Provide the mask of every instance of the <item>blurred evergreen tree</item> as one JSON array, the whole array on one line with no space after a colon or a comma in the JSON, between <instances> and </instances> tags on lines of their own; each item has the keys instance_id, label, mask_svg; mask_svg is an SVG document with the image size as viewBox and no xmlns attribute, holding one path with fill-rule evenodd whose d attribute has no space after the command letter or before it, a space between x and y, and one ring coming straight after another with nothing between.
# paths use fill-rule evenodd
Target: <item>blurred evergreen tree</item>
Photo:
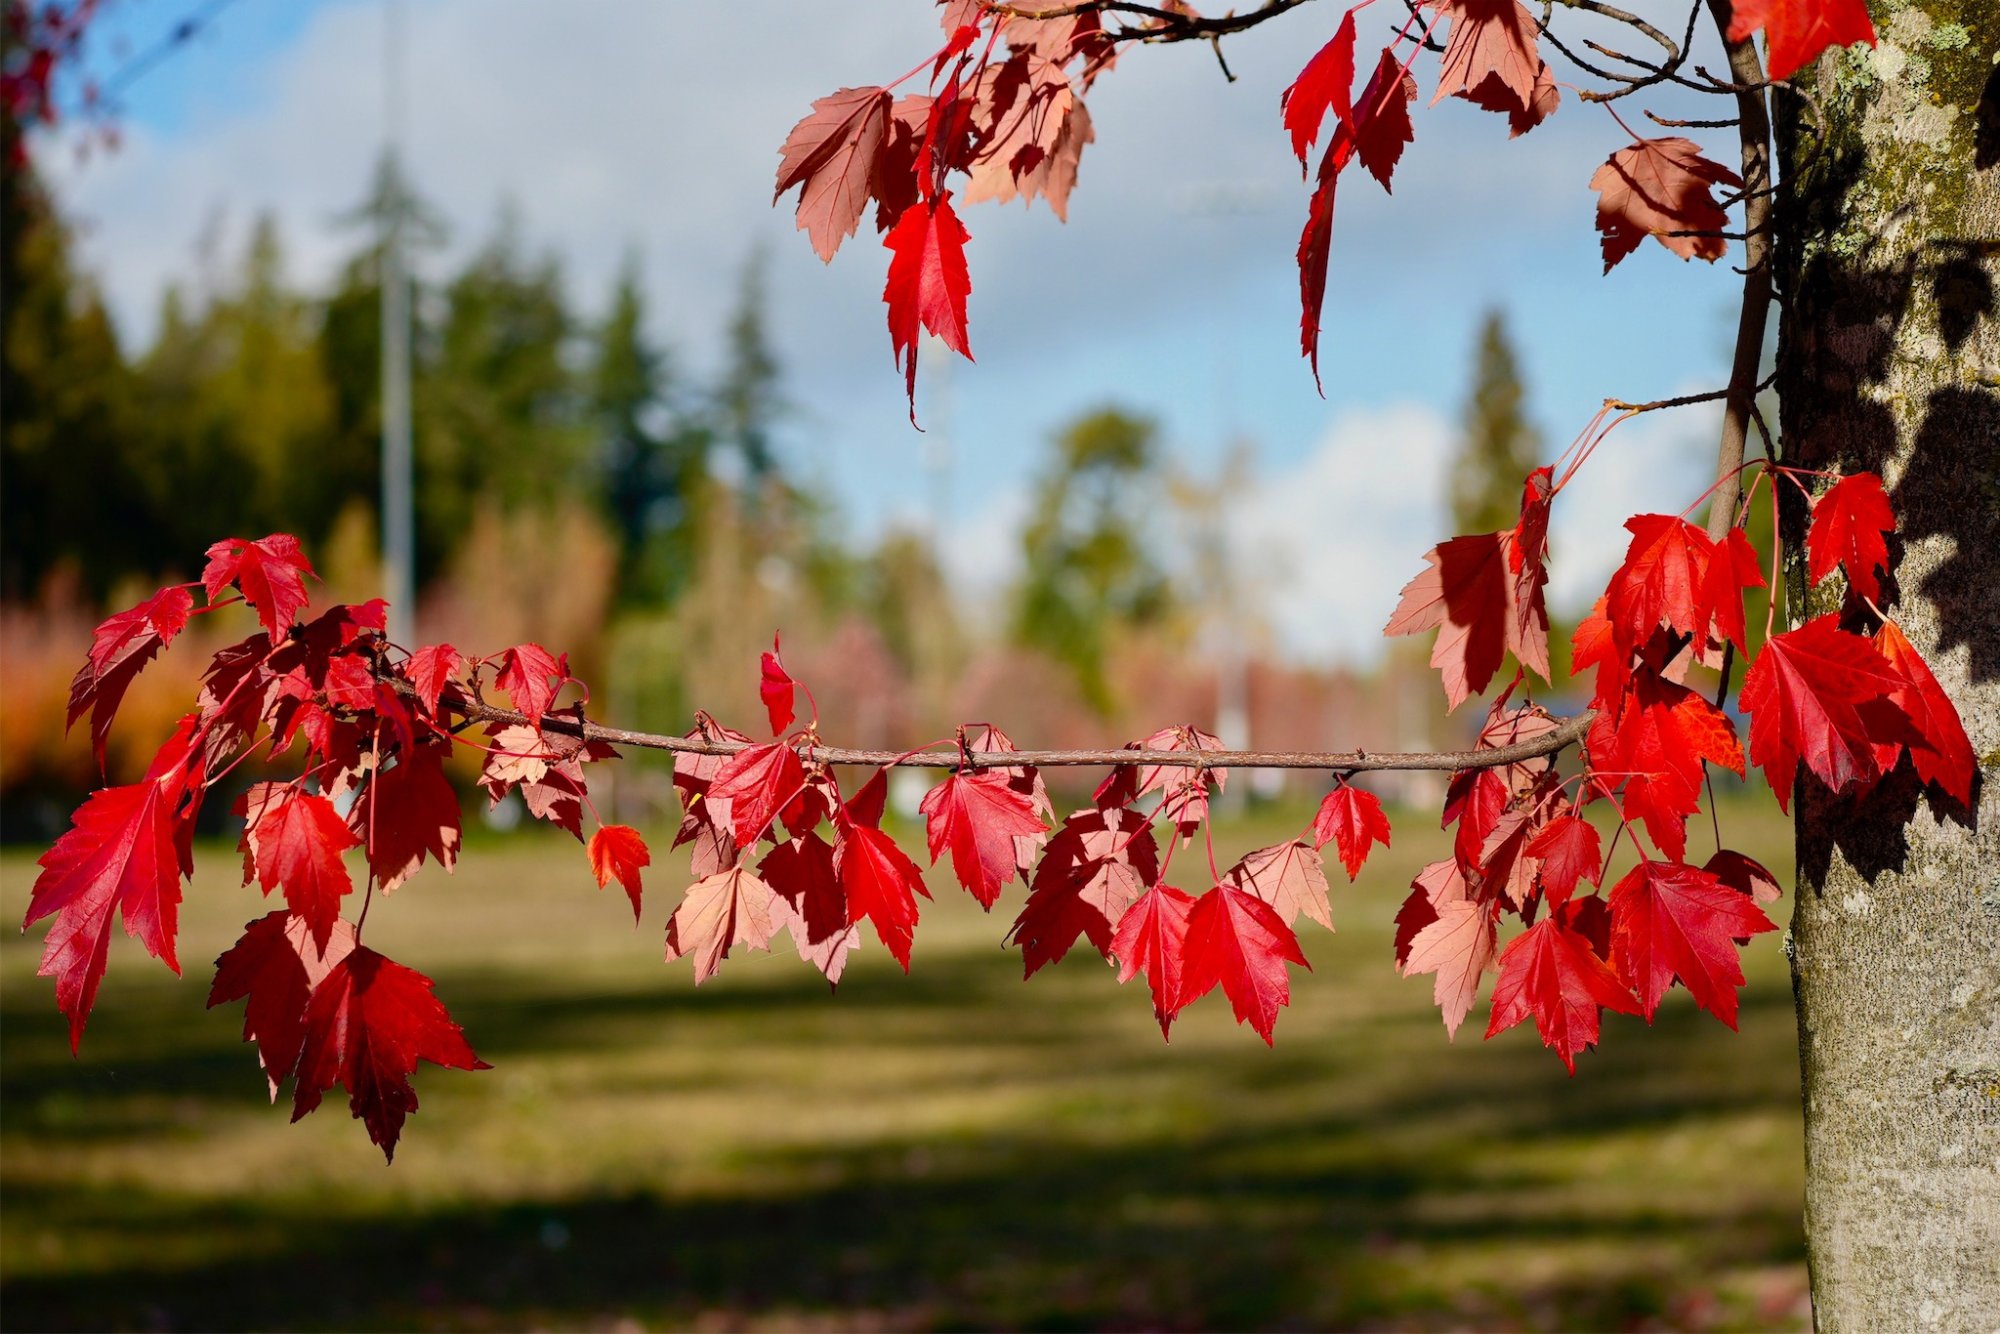
<instances>
[{"instance_id":1,"label":"blurred evergreen tree","mask_svg":"<svg viewBox=\"0 0 2000 1334\"><path fill-rule=\"evenodd\" d=\"M1024 576L1016 597L1013 631L1018 641L1040 649L1073 670L1087 700L1102 713L1113 705L1105 669L1108 649L1121 630L1163 622L1173 606L1166 576L1146 546L1141 527L1142 516L1161 508L1155 424L1109 407L1082 416L1056 435L1054 460L1035 488L1032 516L1023 534Z\"/></svg>"},{"instance_id":2,"label":"blurred evergreen tree","mask_svg":"<svg viewBox=\"0 0 2000 1334\"><path fill-rule=\"evenodd\" d=\"M1458 455L1450 469L1450 501L1455 533L1474 534L1510 529L1518 522L1524 479L1540 461L1541 439L1524 412L1525 391L1514 350L1501 312L1490 309L1484 317L1479 335L1473 384L1464 409L1464 432Z\"/></svg>"},{"instance_id":3,"label":"blurred evergreen tree","mask_svg":"<svg viewBox=\"0 0 2000 1334\"><path fill-rule=\"evenodd\" d=\"M157 509L138 477L123 465L134 427L132 386L113 325L95 286L73 268L70 232L19 146L19 129L6 107L0 106L0 325L0 592L10 599L30 595L58 562L74 564L92 592L101 595L128 570L150 570L167 555ZM191 562L197 551L180 554Z\"/></svg>"}]
</instances>

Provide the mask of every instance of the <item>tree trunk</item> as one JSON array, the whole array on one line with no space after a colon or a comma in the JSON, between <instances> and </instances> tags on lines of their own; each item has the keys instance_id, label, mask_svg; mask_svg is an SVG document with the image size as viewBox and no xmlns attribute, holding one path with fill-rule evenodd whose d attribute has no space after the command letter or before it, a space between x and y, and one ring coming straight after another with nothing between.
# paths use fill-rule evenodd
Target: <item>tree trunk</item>
<instances>
[{"instance_id":1,"label":"tree trunk","mask_svg":"<svg viewBox=\"0 0 2000 1334\"><path fill-rule=\"evenodd\" d=\"M1778 92L1780 153L1790 191L1780 202L1778 276L1785 297L1778 367L1784 461L1809 468L1879 471L1901 520L1885 606L1927 658L1962 716L1982 770L1971 811L1916 785L1906 766L1864 801L1829 796L1802 773L1797 805L1798 889L1789 943L1800 1023L1807 1162L1806 1221L1816 1324L1828 1331L2000 1330L2000 312L2000 5L1989 0L1872 3L1880 46L1830 54L1800 79L1825 117L1821 144L1813 105ZM1838 607L1838 580L1808 592L1798 543L1805 515L1796 490L1786 485L1790 607L1794 622Z\"/></svg>"}]
</instances>

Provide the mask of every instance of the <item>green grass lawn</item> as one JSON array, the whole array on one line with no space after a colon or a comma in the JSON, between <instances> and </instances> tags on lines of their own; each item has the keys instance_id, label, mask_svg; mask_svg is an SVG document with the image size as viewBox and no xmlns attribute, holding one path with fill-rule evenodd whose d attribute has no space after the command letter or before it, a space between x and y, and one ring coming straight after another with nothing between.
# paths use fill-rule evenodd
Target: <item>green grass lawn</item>
<instances>
[{"instance_id":1,"label":"green grass lawn","mask_svg":"<svg viewBox=\"0 0 2000 1334\"><path fill-rule=\"evenodd\" d=\"M1605 1050L1582 1057L1574 1080L1526 1027L1482 1043L1483 1010L1448 1044L1424 979L1398 979L1389 953L1391 919L1412 871L1444 848L1431 816L1406 813L1357 886L1335 888L1336 936L1300 922L1309 959L1270 1051L1213 995L1185 1015L1162 1045L1141 980L1123 988L1088 949L1023 985L1018 955L1000 948L1020 887L989 917L937 875L907 979L872 940L835 996L797 957L747 954L702 988L660 959L662 926L684 883L677 858L650 871L646 923L635 933L622 894L597 891L576 845L547 839L474 840L455 878L429 871L372 911L369 944L428 974L493 1071L468 1074L425 1067L395 1165L387 1168L337 1091L299 1126L269 1104L238 1006L203 1012L210 962L266 904L235 881L233 852L211 846L184 910L179 980L120 934L80 1059L72 1059L48 982L33 976L42 929L1 942L0 1307L7 1328L577 1327L1792 1328L1805 1321L1796 1033L1779 936L1755 941L1738 1036L1674 992L1653 1025L1608 1014ZM1789 878L1788 829L1764 806L1725 814L1732 842ZM35 867L18 851L0 860L5 913L19 920ZM1250 819L1219 838L1230 854L1283 835L1278 821Z\"/></svg>"}]
</instances>

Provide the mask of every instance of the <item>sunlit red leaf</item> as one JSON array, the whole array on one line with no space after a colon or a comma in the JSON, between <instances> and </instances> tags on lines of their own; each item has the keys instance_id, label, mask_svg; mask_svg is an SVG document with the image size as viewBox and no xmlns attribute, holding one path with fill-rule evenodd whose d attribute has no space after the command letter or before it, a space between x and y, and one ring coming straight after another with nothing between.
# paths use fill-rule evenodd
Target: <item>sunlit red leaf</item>
<instances>
[{"instance_id":1,"label":"sunlit red leaf","mask_svg":"<svg viewBox=\"0 0 2000 1334\"><path fill-rule=\"evenodd\" d=\"M1354 14L1351 10L1343 15L1334 36L1312 56L1294 82L1281 93L1281 113L1295 153L1303 167L1328 111L1334 112L1341 122L1352 122L1351 90L1355 71L1355 47L1356 35Z\"/></svg>"},{"instance_id":2,"label":"sunlit red leaf","mask_svg":"<svg viewBox=\"0 0 2000 1334\"><path fill-rule=\"evenodd\" d=\"M1741 188L1742 180L1735 172L1700 155L1699 146L1681 136L1642 139L1613 153L1594 173L1589 184L1599 194L1597 220L1606 272L1638 248L1648 235L1685 260L1699 257L1712 262L1726 254L1728 241L1719 234L1728 228L1728 215L1712 194L1716 183Z\"/></svg>"},{"instance_id":3,"label":"sunlit red leaf","mask_svg":"<svg viewBox=\"0 0 2000 1334\"><path fill-rule=\"evenodd\" d=\"M118 707L127 688L145 666L175 639L188 622L193 596L187 587L178 585L161 590L138 605L107 619L95 629L89 654L71 682L66 715L66 729L87 712L91 714L90 734L93 750L101 773L105 763L106 738Z\"/></svg>"},{"instance_id":4,"label":"sunlit red leaf","mask_svg":"<svg viewBox=\"0 0 2000 1334\"><path fill-rule=\"evenodd\" d=\"M794 682L781 663L778 637L774 634L773 649L760 655L760 697L767 711L772 733L781 736L794 720L796 687Z\"/></svg>"},{"instance_id":5,"label":"sunlit red leaf","mask_svg":"<svg viewBox=\"0 0 2000 1334\"><path fill-rule=\"evenodd\" d=\"M1197 899L1190 908L1183 946L1182 1008L1220 985L1232 1006L1239 1023L1248 1023L1270 1045L1278 1010L1290 1002L1288 963L1309 967L1292 930L1269 904L1249 892L1221 883Z\"/></svg>"},{"instance_id":6,"label":"sunlit red leaf","mask_svg":"<svg viewBox=\"0 0 2000 1334\"><path fill-rule=\"evenodd\" d=\"M303 579L317 576L295 537L287 534L275 534L253 541L229 537L210 546L202 581L211 603L233 582L255 609L273 644L281 640L308 601Z\"/></svg>"},{"instance_id":7,"label":"sunlit red leaf","mask_svg":"<svg viewBox=\"0 0 2000 1334\"><path fill-rule=\"evenodd\" d=\"M882 830L844 820L838 826L834 857L835 871L848 905L849 926L866 919L872 923L880 940L907 973L914 930L918 920L917 895L929 896L919 869Z\"/></svg>"},{"instance_id":8,"label":"sunlit red leaf","mask_svg":"<svg viewBox=\"0 0 2000 1334\"><path fill-rule=\"evenodd\" d=\"M1846 476L1829 488L1815 503L1807 539L1808 568L1812 584L1817 585L1838 566L1845 573L1848 585L1858 596L1873 600L1883 597L1877 570L1886 573L1890 565L1886 539L1896 521L1878 475L1862 472Z\"/></svg>"},{"instance_id":9,"label":"sunlit red leaf","mask_svg":"<svg viewBox=\"0 0 2000 1334\"><path fill-rule=\"evenodd\" d=\"M329 799L294 788L280 792L258 809L238 808L256 821L245 834L261 890L268 895L273 888L282 887L287 904L308 924L315 947L324 950L345 896L354 888L341 854L362 843Z\"/></svg>"},{"instance_id":10,"label":"sunlit red leaf","mask_svg":"<svg viewBox=\"0 0 2000 1334\"><path fill-rule=\"evenodd\" d=\"M570 680L567 654L553 655L538 644L526 643L509 649L502 655L496 683L508 693L516 708L537 728L563 685Z\"/></svg>"},{"instance_id":11,"label":"sunlit red leaf","mask_svg":"<svg viewBox=\"0 0 2000 1334\"><path fill-rule=\"evenodd\" d=\"M1119 980L1122 984L1142 972L1146 975L1163 1037L1170 1036L1170 1026L1183 1004L1182 961L1189 916L1195 899L1177 888L1161 883L1149 888L1124 914L1109 947L1119 962Z\"/></svg>"},{"instance_id":12,"label":"sunlit red leaf","mask_svg":"<svg viewBox=\"0 0 2000 1334\"><path fill-rule=\"evenodd\" d=\"M843 240L854 233L867 202L876 161L890 126L891 94L879 87L844 88L814 102L812 111L793 127L782 148L773 201L795 186L801 187L796 215L798 229L807 231L814 249L823 261L830 261Z\"/></svg>"},{"instance_id":13,"label":"sunlit red leaf","mask_svg":"<svg viewBox=\"0 0 2000 1334\"><path fill-rule=\"evenodd\" d=\"M1314 842L1322 847L1329 841L1335 842L1343 865L1353 881L1366 859L1372 843L1390 846L1391 827L1378 798L1373 794L1343 782L1326 795L1316 813L1312 827Z\"/></svg>"},{"instance_id":14,"label":"sunlit red leaf","mask_svg":"<svg viewBox=\"0 0 2000 1334\"><path fill-rule=\"evenodd\" d=\"M1874 47L1877 36L1863 0L1734 0L1728 37L1731 42L1743 41L1761 27L1766 35L1767 77L1774 81L1783 81L1814 61L1830 46L1846 46L1861 42Z\"/></svg>"},{"instance_id":15,"label":"sunlit red leaf","mask_svg":"<svg viewBox=\"0 0 2000 1334\"><path fill-rule=\"evenodd\" d=\"M1776 929L1751 897L1727 886L1710 873L1675 862L1642 859L1612 890L1608 899L1613 920L1612 957L1620 976L1637 994L1643 1015L1650 1022L1666 989L1678 978L1699 1004L1734 1030L1740 989L1744 982L1736 940Z\"/></svg>"},{"instance_id":16,"label":"sunlit red leaf","mask_svg":"<svg viewBox=\"0 0 2000 1334\"><path fill-rule=\"evenodd\" d=\"M739 847L748 850L766 832L782 807L798 796L805 784L804 770L796 754L784 743L776 742L744 749L726 761L714 778L708 791L709 801L728 804L732 832Z\"/></svg>"},{"instance_id":17,"label":"sunlit red leaf","mask_svg":"<svg viewBox=\"0 0 2000 1334\"><path fill-rule=\"evenodd\" d=\"M712 977L733 946L741 944L757 949L767 949L774 930L771 887L745 867L735 866L702 879L689 888L670 919L666 931L665 957L668 962L691 956L697 986Z\"/></svg>"},{"instance_id":18,"label":"sunlit red leaf","mask_svg":"<svg viewBox=\"0 0 2000 1334\"><path fill-rule=\"evenodd\" d=\"M1573 1075L1575 1054L1595 1046L1599 1038L1601 1008L1637 1015L1640 1005L1582 934L1568 926L1560 914L1549 915L1510 942L1501 955L1487 1039L1532 1017L1546 1047L1553 1048Z\"/></svg>"},{"instance_id":19,"label":"sunlit red leaf","mask_svg":"<svg viewBox=\"0 0 2000 1334\"><path fill-rule=\"evenodd\" d=\"M891 254L884 294L893 349L904 374L914 423L914 390L920 329L934 334L950 349L971 360L967 335L966 302L972 287L963 249L970 236L952 209L949 193L909 207L883 240Z\"/></svg>"},{"instance_id":20,"label":"sunlit red leaf","mask_svg":"<svg viewBox=\"0 0 2000 1334\"><path fill-rule=\"evenodd\" d=\"M243 1038L256 1043L271 1099L275 1102L279 1086L295 1070L305 1037L305 1013L313 989L354 947L353 927L344 920L337 921L323 953L310 943L308 928L302 917L282 908L248 924L241 938L217 960L215 977L207 1003L208 1007L245 999Z\"/></svg>"},{"instance_id":21,"label":"sunlit red leaf","mask_svg":"<svg viewBox=\"0 0 2000 1334\"><path fill-rule=\"evenodd\" d=\"M588 843L588 854L593 873L601 890L616 878L630 899L636 923L640 918L643 887L641 869L651 863L650 852L639 832L627 825L600 825Z\"/></svg>"},{"instance_id":22,"label":"sunlit red leaf","mask_svg":"<svg viewBox=\"0 0 2000 1334\"><path fill-rule=\"evenodd\" d=\"M1970 807L1977 761L1955 705L1940 686L1926 662L1895 623L1885 620L1874 637L1874 645L1901 682L1891 693L1891 701L1906 715L1918 739L1906 747L1921 781L1934 782L1963 806Z\"/></svg>"},{"instance_id":23,"label":"sunlit red leaf","mask_svg":"<svg viewBox=\"0 0 2000 1334\"><path fill-rule=\"evenodd\" d=\"M984 907L990 909L1017 865L1016 840L1044 834L1048 828L1035 814L1031 799L1011 787L1002 773L991 771L951 775L925 795L920 808L927 821L927 838L932 865L949 849L955 877Z\"/></svg>"},{"instance_id":24,"label":"sunlit red leaf","mask_svg":"<svg viewBox=\"0 0 2000 1334\"><path fill-rule=\"evenodd\" d=\"M1749 758L1764 770L1782 809L1788 806L1799 761L1834 792L1880 773L1870 727L1878 736L1887 730L1879 718L1881 711L1899 712L1889 698L1906 684L1869 639L1838 629L1838 615L1830 613L1768 640L1746 675L1740 700L1751 716Z\"/></svg>"},{"instance_id":25,"label":"sunlit red leaf","mask_svg":"<svg viewBox=\"0 0 2000 1334\"><path fill-rule=\"evenodd\" d=\"M316 986L307 1005L292 1119L296 1121L317 1108L325 1091L338 1084L348 1091L351 1114L364 1122L371 1138L391 1161L405 1119L419 1104L408 1078L420 1060L461 1070L486 1069L434 993L432 980L365 947L356 947L336 964Z\"/></svg>"}]
</instances>

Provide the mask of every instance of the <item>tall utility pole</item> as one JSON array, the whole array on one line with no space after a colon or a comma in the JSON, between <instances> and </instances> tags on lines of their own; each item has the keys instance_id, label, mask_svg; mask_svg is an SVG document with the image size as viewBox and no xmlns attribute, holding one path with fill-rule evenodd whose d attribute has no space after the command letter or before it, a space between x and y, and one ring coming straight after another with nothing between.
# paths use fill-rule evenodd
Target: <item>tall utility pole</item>
<instances>
[{"instance_id":1,"label":"tall utility pole","mask_svg":"<svg viewBox=\"0 0 2000 1334\"><path fill-rule=\"evenodd\" d=\"M407 646L415 644L414 536L410 348L410 302L404 252L407 203L402 153L404 109L404 0L385 0L384 61L385 156L389 193L382 240L381 289L381 509L384 592L389 603L388 632L393 641Z\"/></svg>"}]
</instances>

